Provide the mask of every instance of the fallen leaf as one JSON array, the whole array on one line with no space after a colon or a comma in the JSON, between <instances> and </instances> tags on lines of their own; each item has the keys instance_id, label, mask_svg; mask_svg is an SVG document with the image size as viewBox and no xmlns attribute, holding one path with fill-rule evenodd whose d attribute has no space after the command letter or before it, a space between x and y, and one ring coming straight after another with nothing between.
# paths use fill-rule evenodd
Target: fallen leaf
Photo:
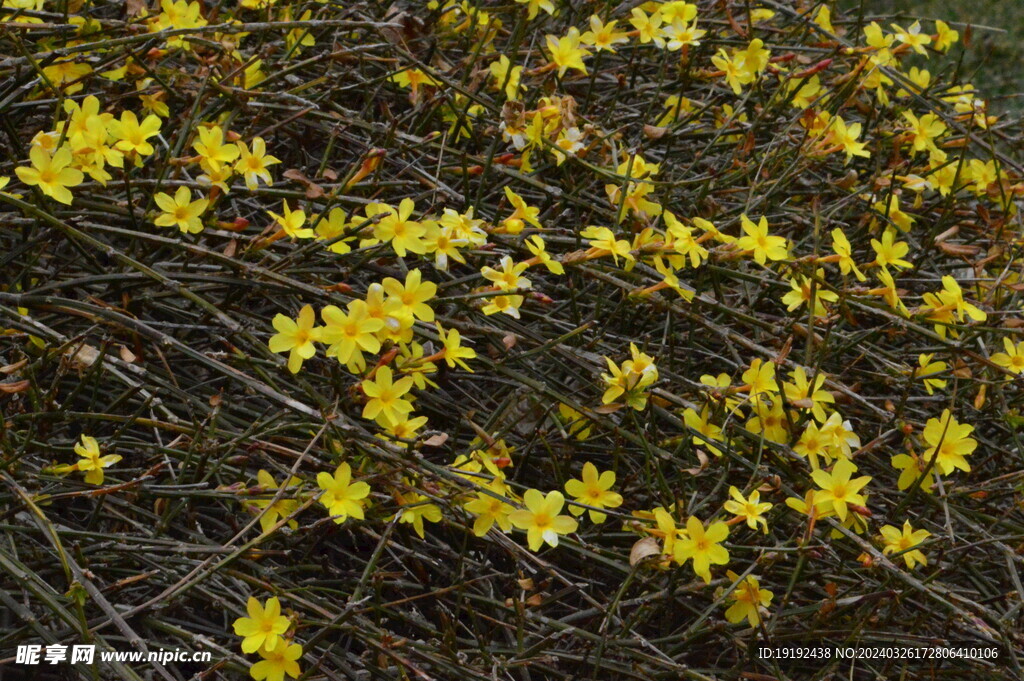
<instances>
[{"instance_id":1,"label":"fallen leaf","mask_svg":"<svg viewBox=\"0 0 1024 681\"><path fill-rule=\"evenodd\" d=\"M656 538L650 536L642 538L635 542L630 552L629 563L633 567L647 559L653 556L657 556L661 554L661 549Z\"/></svg>"},{"instance_id":2,"label":"fallen leaf","mask_svg":"<svg viewBox=\"0 0 1024 681\"><path fill-rule=\"evenodd\" d=\"M23 380L9 383L0 383L0 392L8 394L12 394L26 391L30 386L30 380Z\"/></svg>"},{"instance_id":3,"label":"fallen leaf","mask_svg":"<svg viewBox=\"0 0 1024 681\"><path fill-rule=\"evenodd\" d=\"M281 173L283 177L293 180L305 186L306 190L305 194L307 199L315 199L324 196L325 192L321 187L311 180L300 171L296 169L289 169Z\"/></svg>"},{"instance_id":4,"label":"fallen leaf","mask_svg":"<svg viewBox=\"0 0 1024 681\"><path fill-rule=\"evenodd\" d=\"M81 345L74 353L70 359L72 366L77 369L87 368L93 365L100 356L99 350L89 345Z\"/></svg>"},{"instance_id":5,"label":"fallen leaf","mask_svg":"<svg viewBox=\"0 0 1024 681\"><path fill-rule=\"evenodd\" d=\"M28 364L28 359L24 359L17 362L6 366L0 367L0 373L7 374L11 374L17 371Z\"/></svg>"},{"instance_id":6,"label":"fallen leaf","mask_svg":"<svg viewBox=\"0 0 1024 681\"><path fill-rule=\"evenodd\" d=\"M439 447L443 445L449 438L448 433L439 433L429 437L424 441L424 445L434 447Z\"/></svg>"}]
</instances>

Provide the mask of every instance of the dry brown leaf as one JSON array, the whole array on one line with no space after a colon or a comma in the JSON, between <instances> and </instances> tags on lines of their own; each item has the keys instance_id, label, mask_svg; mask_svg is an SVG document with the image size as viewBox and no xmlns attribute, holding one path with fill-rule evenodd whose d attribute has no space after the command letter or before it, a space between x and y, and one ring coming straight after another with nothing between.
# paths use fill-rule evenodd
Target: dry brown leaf
<instances>
[{"instance_id":1,"label":"dry brown leaf","mask_svg":"<svg viewBox=\"0 0 1024 681\"><path fill-rule=\"evenodd\" d=\"M322 197L325 193L322 187L311 180L300 171L296 169L288 169L282 173L282 176L302 184L306 189L305 196L309 199L316 199Z\"/></svg>"},{"instance_id":2,"label":"dry brown leaf","mask_svg":"<svg viewBox=\"0 0 1024 681\"><path fill-rule=\"evenodd\" d=\"M100 356L99 350L89 345L82 345L70 356L70 361L73 367L77 369L82 369L92 366Z\"/></svg>"},{"instance_id":3,"label":"dry brown leaf","mask_svg":"<svg viewBox=\"0 0 1024 681\"><path fill-rule=\"evenodd\" d=\"M980 248L976 246L961 244L951 244L943 242L937 244L940 250L947 254L957 256L971 256L976 255L980 252Z\"/></svg>"},{"instance_id":4,"label":"dry brown leaf","mask_svg":"<svg viewBox=\"0 0 1024 681\"><path fill-rule=\"evenodd\" d=\"M427 438L423 443L427 446L436 447L440 447L447 441L449 437L447 433L438 433Z\"/></svg>"},{"instance_id":5,"label":"dry brown leaf","mask_svg":"<svg viewBox=\"0 0 1024 681\"><path fill-rule=\"evenodd\" d=\"M12 394L26 391L30 386L30 380L23 380L9 383L0 383L0 392L8 394Z\"/></svg>"},{"instance_id":6,"label":"dry brown leaf","mask_svg":"<svg viewBox=\"0 0 1024 681\"><path fill-rule=\"evenodd\" d=\"M22 360L6 366L0 367L0 373L9 375L17 371L28 364L27 358Z\"/></svg>"},{"instance_id":7,"label":"dry brown leaf","mask_svg":"<svg viewBox=\"0 0 1024 681\"><path fill-rule=\"evenodd\" d=\"M640 539L631 548L629 561L632 568L636 565L653 556L657 556L661 555L661 549L656 538L648 536Z\"/></svg>"},{"instance_id":8,"label":"dry brown leaf","mask_svg":"<svg viewBox=\"0 0 1024 681\"><path fill-rule=\"evenodd\" d=\"M661 138L666 134L668 130L666 127L662 127L649 125L644 125L643 130L644 135L649 139L653 140L657 140Z\"/></svg>"}]
</instances>

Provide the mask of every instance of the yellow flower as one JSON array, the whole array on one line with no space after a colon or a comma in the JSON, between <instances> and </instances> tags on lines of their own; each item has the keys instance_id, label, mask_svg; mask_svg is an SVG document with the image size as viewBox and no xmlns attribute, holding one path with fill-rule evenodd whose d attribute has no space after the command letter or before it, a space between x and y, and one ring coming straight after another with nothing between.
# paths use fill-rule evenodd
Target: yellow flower
<instances>
[{"instance_id":1,"label":"yellow flower","mask_svg":"<svg viewBox=\"0 0 1024 681\"><path fill-rule=\"evenodd\" d=\"M252 142L251 152L242 141L237 142L239 158L235 165L235 170L243 175L247 187L251 190L255 190L258 185L258 180L262 180L267 186L274 184L267 166L280 163L279 159L266 153L265 141L259 137L255 137Z\"/></svg>"},{"instance_id":2,"label":"yellow flower","mask_svg":"<svg viewBox=\"0 0 1024 681\"><path fill-rule=\"evenodd\" d=\"M238 157L240 153L238 146L224 141L224 132L220 126L215 125L211 126L202 126L198 128L199 139L194 141L192 146L206 164L214 170L218 170L222 164L228 165L233 163Z\"/></svg>"},{"instance_id":3,"label":"yellow flower","mask_svg":"<svg viewBox=\"0 0 1024 681\"><path fill-rule=\"evenodd\" d=\"M319 503L324 506L337 524L343 523L350 517L360 520L364 519L364 506L370 491L369 485L362 481L352 482L351 469L349 463L341 463L333 474L321 471L317 476L317 485L323 492L319 498Z\"/></svg>"},{"instance_id":4,"label":"yellow flower","mask_svg":"<svg viewBox=\"0 0 1024 681\"><path fill-rule=\"evenodd\" d=\"M542 226L538 219L540 210L535 207L528 206L525 200L506 185L504 191L506 197L515 209L512 215L502 220L501 224L505 232L511 234L517 234L521 232L528 223L541 230Z\"/></svg>"},{"instance_id":5,"label":"yellow flower","mask_svg":"<svg viewBox=\"0 0 1024 681\"><path fill-rule=\"evenodd\" d=\"M621 367L606 356L605 360L612 374L602 374L602 378L607 387L602 399L603 404L609 404L624 396L627 404L638 411L643 410L647 403L647 396L644 389L654 383L658 378L658 372L650 357L638 351L635 345L631 343L631 351L635 359L626 360Z\"/></svg>"},{"instance_id":6,"label":"yellow flower","mask_svg":"<svg viewBox=\"0 0 1024 681\"><path fill-rule=\"evenodd\" d=\"M687 537L686 529L676 527L674 518L668 511L660 507L652 510L657 529L650 532L657 536L661 536L663 540L662 549L662 555L667 556L674 561L675 559L675 546L678 541Z\"/></svg>"},{"instance_id":7,"label":"yellow flower","mask_svg":"<svg viewBox=\"0 0 1024 681\"><path fill-rule=\"evenodd\" d=\"M842 274L847 275L852 271L859 281L865 281L866 277L858 268L852 256L852 247L844 232L840 228L836 228L831 233L833 244L833 250L838 257L838 264Z\"/></svg>"},{"instance_id":8,"label":"yellow flower","mask_svg":"<svg viewBox=\"0 0 1024 681\"><path fill-rule=\"evenodd\" d=\"M831 11L828 6L823 4L819 8L814 18L814 23L829 33L835 35L836 31L831 22Z\"/></svg>"},{"instance_id":9,"label":"yellow flower","mask_svg":"<svg viewBox=\"0 0 1024 681\"><path fill-rule=\"evenodd\" d=\"M33 146L29 153L31 167L16 167L15 172L20 180L27 185L36 186L46 195L63 204L70 205L73 199L72 193L66 188L79 185L85 179L82 172L69 166L72 162L72 151L66 146L60 147L52 156L41 147Z\"/></svg>"},{"instance_id":10,"label":"yellow flower","mask_svg":"<svg viewBox=\"0 0 1024 681\"><path fill-rule=\"evenodd\" d=\"M718 53L712 56L711 60L713 64L725 77L728 84L736 95L742 94L742 86L747 80L748 74L743 68L742 64L730 57L724 49L719 49Z\"/></svg>"},{"instance_id":11,"label":"yellow flower","mask_svg":"<svg viewBox=\"0 0 1024 681\"><path fill-rule=\"evenodd\" d=\"M622 505L623 499L621 495L610 490L615 483L616 477L614 471L605 471L599 474L597 469L592 463L588 462L583 465L582 480L573 478L564 483L566 492L578 502L595 508L587 509L577 505L570 506L569 510L572 515L578 516L588 509L591 521L597 524L603 523L606 518L606 514L594 509L607 508L616 508Z\"/></svg>"},{"instance_id":12,"label":"yellow flower","mask_svg":"<svg viewBox=\"0 0 1024 681\"><path fill-rule=\"evenodd\" d=\"M617 21L612 21L605 23L596 14L590 16L589 23L591 30L582 34L580 39L582 43L593 46L598 51L606 50L615 54L614 44L628 43L629 38L627 33L616 30Z\"/></svg>"},{"instance_id":13,"label":"yellow flower","mask_svg":"<svg viewBox=\"0 0 1024 681\"><path fill-rule=\"evenodd\" d=\"M745 520L748 527L756 530L759 523L763 527L763 532L767 534L768 530L767 521L762 515L772 508L772 504L760 501L759 491L755 490L750 493L749 497L744 497L740 490L734 486L730 486L729 493L732 499L726 501L723 506L725 511Z\"/></svg>"},{"instance_id":14,"label":"yellow flower","mask_svg":"<svg viewBox=\"0 0 1024 681\"><path fill-rule=\"evenodd\" d=\"M402 509L399 516L399 522L413 525L414 530L420 538L424 538L424 519L434 523L440 522L442 515L441 509L436 505L430 502L429 498L417 492L399 496Z\"/></svg>"},{"instance_id":15,"label":"yellow flower","mask_svg":"<svg viewBox=\"0 0 1024 681\"><path fill-rule=\"evenodd\" d=\"M363 418L375 420L381 425L398 422L411 412L413 407L411 402L403 398L412 388L414 381L412 377L406 376L393 383L392 370L387 366L382 366L376 370L375 378L362 381L361 386L364 393L369 399L362 413Z\"/></svg>"},{"instance_id":16,"label":"yellow flower","mask_svg":"<svg viewBox=\"0 0 1024 681\"><path fill-rule=\"evenodd\" d=\"M947 384L947 380L938 378L932 378L932 376L946 371L948 367L945 362L933 362L934 353L920 354L918 359L919 367L913 373L914 379L921 379L928 394L932 395L935 388L943 389ZM992 360L998 364L997 355L993 355ZM1024 370L1024 358L1022 358L1022 370Z\"/></svg>"},{"instance_id":17,"label":"yellow flower","mask_svg":"<svg viewBox=\"0 0 1024 681\"><path fill-rule=\"evenodd\" d=\"M901 230L899 231L908 232L915 222L914 218L901 210L898 196L891 194L886 202L878 201L873 206L874 210L878 212L881 216L887 217L889 221Z\"/></svg>"},{"instance_id":18,"label":"yellow flower","mask_svg":"<svg viewBox=\"0 0 1024 681\"><path fill-rule=\"evenodd\" d=\"M730 594L733 604L726 610L725 617L732 624L738 623L745 619L751 627L757 627L761 621L761 609L769 607L774 595L770 590L760 588L757 578L749 574ZM730 570L726 574L734 583L738 578L737 574Z\"/></svg>"},{"instance_id":19,"label":"yellow flower","mask_svg":"<svg viewBox=\"0 0 1024 681\"><path fill-rule=\"evenodd\" d=\"M700 434L691 438L691 443L707 447L714 456L722 456L723 452L710 443L722 441L722 428L710 420L710 409L708 405L704 405L699 415L693 408L686 408L683 413L683 419L686 426Z\"/></svg>"},{"instance_id":20,"label":"yellow flower","mask_svg":"<svg viewBox=\"0 0 1024 681\"><path fill-rule=\"evenodd\" d=\"M498 270L485 265L481 270L481 275L491 283L496 290L509 291L520 289L529 289L532 285L529 279L520 275L529 267L526 263L513 263L511 256L502 256L500 263L502 269Z\"/></svg>"},{"instance_id":21,"label":"yellow flower","mask_svg":"<svg viewBox=\"0 0 1024 681\"><path fill-rule=\"evenodd\" d=\"M801 409L810 409L817 420L824 422L827 418L822 404L835 402L832 394L822 388L827 378L824 372L817 373L812 387L803 367L798 367L789 374L794 383L784 383L784 391L790 404Z\"/></svg>"},{"instance_id":22,"label":"yellow flower","mask_svg":"<svg viewBox=\"0 0 1024 681\"><path fill-rule=\"evenodd\" d=\"M905 29L894 23L890 25L894 30L896 39L903 43L908 45L916 52L922 55L927 55L927 51L923 47L931 43L932 39L930 35L925 33L921 33L921 27L920 22L915 21L909 28Z\"/></svg>"},{"instance_id":23,"label":"yellow flower","mask_svg":"<svg viewBox=\"0 0 1024 681\"><path fill-rule=\"evenodd\" d=\"M769 226L766 218L762 216L757 224L753 223L744 213L741 217L742 230L746 234L737 240L737 247L743 251L750 251L758 264L764 265L767 260L781 260L788 257L788 247L787 240L783 237L769 235Z\"/></svg>"},{"instance_id":24,"label":"yellow flower","mask_svg":"<svg viewBox=\"0 0 1024 681\"><path fill-rule=\"evenodd\" d=\"M870 152L866 150L866 143L857 141L862 129L861 122L853 123L848 126L840 116L835 116L832 120L829 130L829 135L828 139L830 143L841 146L846 155L846 164L855 156L862 157L870 157Z\"/></svg>"},{"instance_id":25,"label":"yellow flower","mask_svg":"<svg viewBox=\"0 0 1024 681\"><path fill-rule=\"evenodd\" d=\"M217 187L225 194L229 193L230 188L227 182L234 176L234 170L232 166L228 165L221 165L219 169L214 169L201 161L201 168L204 172L196 178L198 183L204 186Z\"/></svg>"},{"instance_id":26,"label":"yellow flower","mask_svg":"<svg viewBox=\"0 0 1024 681\"><path fill-rule=\"evenodd\" d=\"M911 268L912 264L903 259L903 256L910 252L910 248L906 242L896 242L896 232L890 228L883 233L881 242L876 239L871 239L871 248L875 250L874 264L884 267L890 266Z\"/></svg>"},{"instance_id":27,"label":"yellow flower","mask_svg":"<svg viewBox=\"0 0 1024 681\"><path fill-rule=\"evenodd\" d=\"M923 151L937 149L934 141L948 130L945 124L935 113L928 113L918 118L910 111L904 111L902 115L910 125L910 139L914 151Z\"/></svg>"},{"instance_id":28,"label":"yellow flower","mask_svg":"<svg viewBox=\"0 0 1024 681\"><path fill-rule=\"evenodd\" d=\"M443 356L447 364L450 368L454 368L458 365L467 371L472 372L474 371L465 363L464 359L472 359L476 357L476 352L472 348L462 347L460 334L458 330L453 328L446 333L440 324L435 322L440 339L443 345Z\"/></svg>"},{"instance_id":29,"label":"yellow flower","mask_svg":"<svg viewBox=\"0 0 1024 681\"><path fill-rule=\"evenodd\" d=\"M374 238L384 242L389 242L391 246L400 257L405 257L408 252L422 254L426 250L422 238L427 230L420 222L410 219L415 206L411 199L407 198L402 200L397 209L385 204L373 204L366 209L367 217L383 216L373 228Z\"/></svg>"},{"instance_id":30,"label":"yellow flower","mask_svg":"<svg viewBox=\"0 0 1024 681\"><path fill-rule=\"evenodd\" d=\"M410 418L406 418L396 423L389 424L383 428L384 432L389 437L379 436L384 439L391 440L398 446L402 448L407 448L408 444L400 440L415 440L417 436L417 431L426 424L428 420L426 416L417 416Z\"/></svg>"},{"instance_id":31,"label":"yellow flower","mask_svg":"<svg viewBox=\"0 0 1024 681\"><path fill-rule=\"evenodd\" d=\"M813 471L820 469L819 457L823 457L828 461L834 458L829 450L831 439L827 434L820 431L816 423L812 421L807 424L799 439L793 446L793 451L798 455L808 457Z\"/></svg>"},{"instance_id":32,"label":"yellow flower","mask_svg":"<svg viewBox=\"0 0 1024 681\"><path fill-rule=\"evenodd\" d=\"M319 215L310 216L310 222L314 227L314 231L317 239L332 242L327 248L333 253L344 254L351 252L351 247L348 242L352 237L345 235L350 226L347 222L346 213L340 208L334 207L326 217Z\"/></svg>"},{"instance_id":33,"label":"yellow flower","mask_svg":"<svg viewBox=\"0 0 1024 681\"><path fill-rule=\"evenodd\" d=\"M652 42L659 47L665 47L665 42L662 33L662 26L664 18L660 11L656 11L649 15L642 8L636 7L631 10L632 18L629 20L631 25L636 29L639 40L641 44L646 44Z\"/></svg>"},{"instance_id":34,"label":"yellow flower","mask_svg":"<svg viewBox=\"0 0 1024 681\"><path fill-rule=\"evenodd\" d=\"M299 503L296 499L282 498L275 502L273 498L277 494L279 487L270 473L265 470L260 470L257 474L257 480L266 497L250 501L251 505L258 511L263 510L260 516L260 523L263 533L270 532L279 518L291 516L299 507ZM291 476L283 486L287 488L298 486L301 482L299 478ZM296 529L298 525L297 521L293 519L288 521L288 526L292 529Z\"/></svg>"},{"instance_id":35,"label":"yellow flower","mask_svg":"<svg viewBox=\"0 0 1024 681\"><path fill-rule=\"evenodd\" d=\"M959 33L955 29L951 29L946 22L936 19L935 24L936 35L933 47L937 50L943 52L948 51L951 46L959 40Z\"/></svg>"},{"instance_id":36,"label":"yellow flower","mask_svg":"<svg viewBox=\"0 0 1024 681\"><path fill-rule=\"evenodd\" d=\"M991 357L992 362L1014 373L1019 374L1024 373L1024 341L1014 344L1009 337L1003 336L1003 345L1006 352L993 354Z\"/></svg>"},{"instance_id":37,"label":"yellow flower","mask_svg":"<svg viewBox=\"0 0 1024 681\"><path fill-rule=\"evenodd\" d=\"M75 140L87 134L90 128L90 122L100 122L105 128L114 117L109 113L100 113L100 101L95 95L88 95L81 104L70 99L64 100L64 111L69 117L67 121L66 133L68 140L75 144Z\"/></svg>"},{"instance_id":38,"label":"yellow flower","mask_svg":"<svg viewBox=\"0 0 1024 681\"><path fill-rule=\"evenodd\" d=\"M482 492L477 492L475 498L465 503L463 507L467 512L477 515L473 527L474 536L483 537L496 523L502 532L509 532L513 526L509 516L516 509L503 499L504 494L492 488L492 493Z\"/></svg>"},{"instance_id":39,"label":"yellow flower","mask_svg":"<svg viewBox=\"0 0 1024 681\"><path fill-rule=\"evenodd\" d=\"M404 284L396 279L389 277L382 282L384 291L388 294L390 300L396 300L402 309L419 319L428 322L434 321L434 310L426 303L436 295L437 287L433 282L422 280L422 272L418 269L412 269L407 274Z\"/></svg>"},{"instance_id":40,"label":"yellow flower","mask_svg":"<svg viewBox=\"0 0 1024 681\"><path fill-rule=\"evenodd\" d=\"M390 80L402 87L409 87L412 91L412 98L418 98L419 88L423 86L435 86L441 84L428 74L417 68L410 68L401 71L391 76Z\"/></svg>"},{"instance_id":41,"label":"yellow flower","mask_svg":"<svg viewBox=\"0 0 1024 681\"><path fill-rule=\"evenodd\" d=\"M422 223L426 230L422 240L425 254L434 254L434 263L436 268L442 271L448 271L449 258L459 263L465 264L466 260L459 250L470 245L466 239L457 237L453 228L445 227L434 221L429 220Z\"/></svg>"},{"instance_id":42,"label":"yellow flower","mask_svg":"<svg viewBox=\"0 0 1024 681\"><path fill-rule=\"evenodd\" d=\"M931 75L928 70L915 67L911 67L910 71L906 75L907 79L912 83L911 91L901 88L897 92L897 96L904 97L910 97L912 93L920 93L927 89L931 82Z\"/></svg>"},{"instance_id":43,"label":"yellow flower","mask_svg":"<svg viewBox=\"0 0 1024 681\"><path fill-rule=\"evenodd\" d=\"M578 522L570 516L559 514L564 504L564 496L557 490L548 492L546 496L537 489L528 489L523 496L526 509L516 510L509 515L509 519L516 528L527 531L528 545L531 551L538 551L544 543L554 547L558 545L559 536L575 532L578 527Z\"/></svg>"},{"instance_id":44,"label":"yellow flower","mask_svg":"<svg viewBox=\"0 0 1024 681\"><path fill-rule=\"evenodd\" d=\"M711 582L710 565L726 565L729 560L728 551L720 544L727 538L729 533L728 526L723 522L713 522L706 529L701 521L694 516L690 516L687 520L686 530L687 536L676 541L674 545L674 556L676 561L681 564L692 559L694 572L704 580L706 584Z\"/></svg>"},{"instance_id":45,"label":"yellow flower","mask_svg":"<svg viewBox=\"0 0 1024 681\"><path fill-rule=\"evenodd\" d=\"M612 255L616 265L620 256L631 262L635 261L632 251L632 245L624 239L616 239L614 233L607 227L589 226L580 233L583 238L587 238L595 256Z\"/></svg>"},{"instance_id":46,"label":"yellow flower","mask_svg":"<svg viewBox=\"0 0 1024 681\"><path fill-rule=\"evenodd\" d=\"M684 21L678 17L670 22L663 30L664 35L668 39L666 43L666 49L673 51L678 50L685 46L699 46L701 43L700 39L708 32L702 29L697 28L696 21L692 22Z\"/></svg>"},{"instance_id":47,"label":"yellow flower","mask_svg":"<svg viewBox=\"0 0 1024 681\"><path fill-rule=\"evenodd\" d=\"M546 245L543 239L540 235L535 234L527 238L524 243L529 251L533 254L535 259L545 266L548 271L557 275L561 275L565 272L563 264L552 257L546 250Z\"/></svg>"},{"instance_id":48,"label":"yellow flower","mask_svg":"<svg viewBox=\"0 0 1024 681\"><path fill-rule=\"evenodd\" d=\"M765 400L759 400L752 403L754 416L746 422L744 427L753 434L763 434L765 439L769 441L784 444L789 443L788 422L780 400L769 401Z\"/></svg>"},{"instance_id":49,"label":"yellow flower","mask_svg":"<svg viewBox=\"0 0 1024 681\"><path fill-rule=\"evenodd\" d=\"M549 34L546 38L547 48L551 55L552 62L558 66L558 77L564 76L566 69L572 68L580 71L584 74L588 73L583 59L590 56L590 51L585 47L581 45L581 38L579 30L575 27L570 27L566 36L558 37Z\"/></svg>"},{"instance_id":50,"label":"yellow flower","mask_svg":"<svg viewBox=\"0 0 1024 681\"><path fill-rule=\"evenodd\" d=\"M693 229L680 222L671 211L663 211L666 228L665 248L671 248L683 258L668 257L677 266L684 266L688 259L691 268L698 268L702 262L708 258L708 252L694 236Z\"/></svg>"},{"instance_id":51,"label":"yellow flower","mask_svg":"<svg viewBox=\"0 0 1024 681\"><path fill-rule=\"evenodd\" d=\"M589 438L591 433L591 426L589 420L581 413L566 404L559 403L558 407L559 415L566 428L566 433L580 441L583 441Z\"/></svg>"},{"instance_id":52,"label":"yellow flower","mask_svg":"<svg viewBox=\"0 0 1024 681\"><path fill-rule=\"evenodd\" d=\"M133 112L126 110L121 113L120 120L111 120L108 125L109 133L117 140L115 147L124 152L136 154L141 157L150 155L154 153L154 149L147 139L158 134L162 125L159 117L150 114L140 123Z\"/></svg>"},{"instance_id":53,"label":"yellow flower","mask_svg":"<svg viewBox=\"0 0 1024 681\"><path fill-rule=\"evenodd\" d=\"M827 317L828 311L823 301L834 302L838 301L838 294L825 288L823 284L801 274L797 274L789 280L791 290L783 296L782 301L789 311L794 311L805 304L813 309L813 314L817 317ZM824 272L821 268L814 273L818 279L824 279Z\"/></svg>"},{"instance_id":54,"label":"yellow flower","mask_svg":"<svg viewBox=\"0 0 1024 681\"><path fill-rule=\"evenodd\" d=\"M744 50L739 50L734 53L733 58L740 63L745 71L750 74L749 78L752 83L754 74L760 73L766 69L770 60L770 50L764 47L764 42L759 38L752 39Z\"/></svg>"},{"instance_id":55,"label":"yellow flower","mask_svg":"<svg viewBox=\"0 0 1024 681\"><path fill-rule=\"evenodd\" d=\"M514 295L500 294L491 298L480 310L486 315L491 315L499 313L504 313L509 315L516 319L520 318L519 308L523 305L524 299L523 295Z\"/></svg>"},{"instance_id":56,"label":"yellow flower","mask_svg":"<svg viewBox=\"0 0 1024 681\"><path fill-rule=\"evenodd\" d=\"M261 660L250 667L250 674L254 681L283 681L285 674L296 679L302 674L298 662L303 653L302 647L299 643L282 642L272 650L262 647L258 650Z\"/></svg>"},{"instance_id":57,"label":"yellow flower","mask_svg":"<svg viewBox=\"0 0 1024 681\"><path fill-rule=\"evenodd\" d=\"M911 454L899 454L891 457L890 461L892 466L901 472L900 476L897 483L897 487L901 491L908 489L922 476L929 463L927 460L923 459L911 450ZM931 493L933 485L922 483L919 488L927 493Z\"/></svg>"},{"instance_id":58,"label":"yellow flower","mask_svg":"<svg viewBox=\"0 0 1024 681\"><path fill-rule=\"evenodd\" d=\"M85 473L84 479L86 483L96 485L102 484L104 479L104 469L122 460L121 455L110 455L102 456L96 439L90 436L82 435L80 443L74 444L74 451L81 458L76 464L56 466L51 471L60 474L75 471L79 471Z\"/></svg>"},{"instance_id":59,"label":"yellow flower","mask_svg":"<svg viewBox=\"0 0 1024 681\"><path fill-rule=\"evenodd\" d=\"M298 373L304 360L309 359L315 355L314 341L319 341L322 327L314 328L315 316L313 309L310 305L306 305L301 309L297 319L293 320L280 313L275 316L272 322L274 329L279 332L269 339L269 349L275 353L289 352L288 367L289 371L294 374Z\"/></svg>"},{"instance_id":60,"label":"yellow flower","mask_svg":"<svg viewBox=\"0 0 1024 681\"><path fill-rule=\"evenodd\" d=\"M815 506L833 509L840 520L846 520L848 513L848 505L864 506L866 502L864 495L860 494L860 490L869 483L872 477L864 476L851 480L851 476L858 468L848 459L843 458L837 461L830 473L819 469L811 472L811 476L815 483L822 491L815 494Z\"/></svg>"},{"instance_id":61,"label":"yellow flower","mask_svg":"<svg viewBox=\"0 0 1024 681\"><path fill-rule=\"evenodd\" d=\"M914 548L932 534L924 529L914 530L909 520L905 520L902 530L891 525L886 525L880 528L880 537L885 544L882 552L887 555L894 553L901 553L907 568L913 570L916 564L927 565L927 558L921 551Z\"/></svg>"},{"instance_id":62,"label":"yellow flower","mask_svg":"<svg viewBox=\"0 0 1024 681\"><path fill-rule=\"evenodd\" d=\"M750 367L742 374L741 379L745 385L749 386L749 395L752 401L756 401L763 394L777 393L779 389L775 376L775 364L771 361L765 362L758 357L751 362Z\"/></svg>"},{"instance_id":63,"label":"yellow flower","mask_svg":"<svg viewBox=\"0 0 1024 681\"><path fill-rule=\"evenodd\" d=\"M208 199L198 199L193 202L191 190L187 187L180 186L173 197L163 192L158 193L153 197L155 202L163 213L154 219L154 225L162 227L177 226L182 233L189 233L196 234L203 231L202 215L206 210L209 204Z\"/></svg>"},{"instance_id":64,"label":"yellow flower","mask_svg":"<svg viewBox=\"0 0 1024 681\"><path fill-rule=\"evenodd\" d=\"M438 222L441 226L451 229L453 234L459 239L463 239L474 245L484 245L487 240L487 234L481 227L483 220L473 218L474 210L472 206L463 214L449 208L445 208L442 215Z\"/></svg>"},{"instance_id":65,"label":"yellow flower","mask_svg":"<svg viewBox=\"0 0 1024 681\"><path fill-rule=\"evenodd\" d=\"M63 59L41 69L47 80L55 86L63 89L65 93L69 95L74 94L82 90L84 86L83 79L94 71L89 63L78 63L69 59Z\"/></svg>"},{"instance_id":66,"label":"yellow flower","mask_svg":"<svg viewBox=\"0 0 1024 681\"><path fill-rule=\"evenodd\" d=\"M543 9L548 15L553 15L555 11L555 8L552 0L516 0L517 4L528 4L528 9L527 19L534 19L537 15L539 9Z\"/></svg>"},{"instance_id":67,"label":"yellow flower","mask_svg":"<svg viewBox=\"0 0 1024 681\"><path fill-rule=\"evenodd\" d=\"M921 458L927 462L934 458L934 467L943 475L950 475L956 468L968 473L971 469L965 457L973 453L977 446L977 441L969 437L975 428L968 424L961 424L951 413L949 409L945 409L940 418L929 418L922 435L928 446Z\"/></svg>"},{"instance_id":68,"label":"yellow flower","mask_svg":"<svg viewBox=\"0 0 1024 681\"><path fill-rule=\"evenodd\" d=\"M289 207L287 200L282 200L283 216L268 210L267 212L281 228L285 234L292 238L306 239L316 237L315 233L313 229L305 227L307 217L305 211L301 209L293 210Z\"/></svg>"},{"instance_id":69,"label":"yellow flower","mask_svg":"<svg viewBox=\"0 0 1024 681\"><path fill-rule=\"evenodd\" d=\"M512 66L509 58L505 55L501 55L498 61L492 62L489 67L489 71L493 79L495 89L503 89L507 99L512 100L517 99L520 88L520 79L523 66Z\"/></svg>"},{"instance_id":70,"label":"yellow flower","mask_svg":"<svg viewBox=\"0 0 1024 681\"><path fill-rule=\"evenodd\" d=\"M896 311L905 317L910 315L900 296L894 280L891 274L885 268L877 270L876 275L883 286L878 288L870 289L867 293L871 295L876 295L880 296ZM946 326L940 327L944 330Z\"/></svg>"},{"instance_id":71,"label":"yellow flower","mask_svg":"<svg viewBox=\"0 0 1024 681\"><path fill-rule=\"evenodd\" d=\"M241 645L242 651L247 654L255 652L262 647L268 651L274 651L279 647L287 645L282 636L290 627L289 619L281 615L280 600L276 597L272 597L267 601L265 606L261 605L257 599L250 597L247 603L247 617L237 618L233 624L235 634L244 638Z\"/></svg>"},{"instance_id":72,"label":"yellow flower","mask_svg":"<svg viewBox=\"0 0 1024 681\"><path fill-rule=\"evenodd\" d=\"M326 325L321 330L320 340L329 346L326 352L326 356L335 356L340 363L348 365L354 361L358 364L363 364L362 352L375 353L380 350L381 344L375 334L384 327L384 321L370 317L366 303L362 300L353 300L348 305L348 314L344 313L335 305L327 305L320 313Z\"/></svg>"},{"instance_id":73,"label":"yellow flower","mask_svg":"<svg viewBox=\"0 0 1024 681\"><path fill-rule=\"evenodd\" d=\"M309 47L315 45L315 37L310 33L310 29L305 27L298 27L289 31L285 37L285 44L289 54L293 56L300 53L302 47ZM291 6L285 8L284 14L282 18L283 21L292 21ZM312 15L311 10L306 10L299 18L300 21L309 21Z\"/></svg>"}]
</instances>

